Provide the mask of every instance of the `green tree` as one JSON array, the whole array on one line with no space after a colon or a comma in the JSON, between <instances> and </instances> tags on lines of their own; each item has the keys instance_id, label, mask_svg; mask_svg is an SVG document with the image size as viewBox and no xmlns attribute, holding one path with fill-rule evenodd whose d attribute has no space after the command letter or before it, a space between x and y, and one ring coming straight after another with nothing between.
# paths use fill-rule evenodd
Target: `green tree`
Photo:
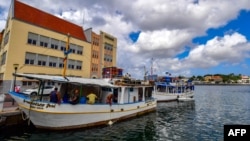
<instances>
[{"instance_id":1,"label":"green tree","mask_svg":"<svg viewBox=\"0 0 250 141\"><path fill-rule=\"evenodd\" d=\"M201 81L204 81L204 77L199 75L198 77L197 75L197 79Z\"/></svg>"}]
</instances>

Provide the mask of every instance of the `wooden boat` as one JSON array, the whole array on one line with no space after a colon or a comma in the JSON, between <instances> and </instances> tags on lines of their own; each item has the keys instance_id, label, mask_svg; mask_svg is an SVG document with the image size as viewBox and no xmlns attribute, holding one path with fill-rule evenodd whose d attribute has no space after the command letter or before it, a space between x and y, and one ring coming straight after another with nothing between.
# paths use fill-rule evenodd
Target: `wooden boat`
<instances>
[{"instance_id":1,"label":"wooden boat","mask_svg":"<svg viewBox=\"0 0 250 141\"><path fill-rule=\"evenodd\" d=\"M190 98L194 97L194 85L185 85L178 83L159 82L155 82L156 91L155 96L158 102L176 101L177 101L179 97L181 97L185 95L186 97Z\"/></svg>"},{"instance_id":2,"label":"wooden boat","mask_svg":"<svg viewBox=\"0 0 250 141\"><path fill-rule=\"evenodd\" d=\"M14 99L18 103L19 107L30 121L38 128L49 129L54 130L71 129L87 127L101 125L110 125L115 122L146 113L151 112L156 110L157 101L154 97L154 91L153 86L149 85L113 85L109 83L104 80L98 79L91 79L71 77L55 76L47 75L25 74L14 74L15 77L22 77L30 79L34 79L39 81L39 86L41 93L44 82L49 81L55 82L60 84L60 92L63 98L62 104L54 103L50 102L48 98L44 97L43 94L35 97L30 96L24 94L20 92L16 92L12 90L8 92ZM71 90L76 88L80 90L80 97L79 103L73 105L68 102L67 97ZM91 92L96 94L98 98L94 104L89 104L83 99ZM106 103L107 98L110 93L114 94L113 95L112 102L111 104Z\"/></svg>"}]
</instances>

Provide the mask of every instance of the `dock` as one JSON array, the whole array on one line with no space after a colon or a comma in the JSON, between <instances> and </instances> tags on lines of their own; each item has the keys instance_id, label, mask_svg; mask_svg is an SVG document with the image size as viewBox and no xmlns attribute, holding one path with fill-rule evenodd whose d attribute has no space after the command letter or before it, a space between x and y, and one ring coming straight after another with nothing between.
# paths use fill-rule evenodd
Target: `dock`
<instances>
[{"instance_id":1,"label":"dock","mask_svg":"<svg viewBox=\"0 0 250 141\"><path fill-rule=\"evenodd\" d=\"M10 126L15 125L22 124L26 122L27 121L23 120L21 112L19 109L19 108L16 102L13 102L13 99L7 94L6 93L5 98L3 102L3 107L1 111L0 112L0 127L6 126Z\"/></svg>"}]
</instances>

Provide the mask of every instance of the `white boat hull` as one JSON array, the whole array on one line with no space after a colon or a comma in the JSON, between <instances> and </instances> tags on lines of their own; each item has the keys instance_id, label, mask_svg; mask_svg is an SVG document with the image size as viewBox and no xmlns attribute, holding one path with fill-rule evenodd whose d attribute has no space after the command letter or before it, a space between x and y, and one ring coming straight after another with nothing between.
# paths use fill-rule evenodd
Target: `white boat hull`
<instances>
[{"instance_id":1,"label":"white boat hull","mask_svg":"<svg viewBox=\"0 0 250 141\"><path fill-rule=\"evenodd\" d=\"M157 93L155 96L155 97L157 100L157 102L162 102L173 101L177 100L178 95L174 94L167 94Z\"/></svg>"},{"instance_id":2,"label":"white boat hull","mask_svg":"<svg viewBox=\"0 0 250 141\"><path fill-rule=\"evenodd\" d=\"M193 101L194 99L194 98L193 94L187 94L189 93L183 95L179 97L178 96L178 101L182 102L189 101Z\"/></svg>"},{"instance_id":3,"label":"white boat hull","mask_svg":"<svg viewBox=\"0 0 250 141\"><path fill-rule=\"evenodd\" d=\"M26 98L20 94L14 93L10 93L11 95L19 105L20 108L32 122L37 128L54 129L58 130L61 129L69 129L87 127L100 125L104 125L110 123L136 116L140 114L155 111L157 103L156 99L152 99L146 102L140 102L125 104L116 104L111 106L107 104L82 104L72 105L67 103L63 103L59 105L47 102L36 101L32 101Z\"/></svg>"},{"instance_id":4,"label":"white boat hull","mask_svg":"<svg viewBox=\"0 0 250 141\"><path fill-rule=\"evenodd\" d=\"M182 97L178 98L178 101L182 102L189 101L194 101L194 98L186 97Z\"/></svg>"},{"instance_id":5,"label":"white boat hull","mask_svg":"<svg viewBox=\"0 0 250 141\"><path fill-rule=\"evenodd\" d=\"M194 97L194 93L191 91L192 92L182 93L170 93L160 92L156 92L155 97L157 100L157 102L164 102L173 101L177 101L179 97L181 97L185 95L187 95L187 97Z\"/></svg>"}]
</instances>

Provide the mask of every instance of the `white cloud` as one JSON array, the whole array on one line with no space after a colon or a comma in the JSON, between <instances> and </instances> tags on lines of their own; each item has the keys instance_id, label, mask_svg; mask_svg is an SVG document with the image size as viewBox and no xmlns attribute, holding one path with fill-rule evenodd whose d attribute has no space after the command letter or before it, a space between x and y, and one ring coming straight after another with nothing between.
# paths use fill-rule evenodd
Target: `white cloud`
<instances>
[{"instance_id":1,"label":"white cloud","mask_svg":"<svg viewBox=\"0 0 250 141\"><path fill-rule=\"evenodd\" d=\"M8 14L9 9L11 1L8 1L0 0L0 31L1 33L2 29L4 29L6 21Z\"/></svg>"},{"instance_id":2,"label":"white cloud","mask_svg":"<svg viewBox=\"0 0 250 141\"><path fill-rule=\"evenodd\" d=\"M0 32L4 29L6 22L6 20L0 20Z\"/></svg>"},{"instance_id":3,"label":"white cloud","mask_svg":"<svg viewBox=\"0 0 250 141\"><path fill-rule=\"evenodd\" d=\"M237 33L230 34L223 37L215 37L203 45L194 46L192 42L192 38L205 35L208 28L217 28L227 24L231 20L237 18L239 11L243 9L250 10L250 1L248 0L184 0L142 0L128 1L106 0L94 0L88 1L76 0L72 1L62 0L56 2L49 0L41 0L37 1L29 0L19 0L25 3L62 18L66 19L79 25L83 25L84 29L91 27L98 33L101 30L110 33L118 38L118 62L117 66L124 68L126 72L132 73L132 76L142 78L144 65L149 71L151 64L151 58L155 59L155 71L160 74L165 71L171 71L177 74L188 74L192 72L188 69L195 68L205 68L218 65L222 62L235 63L242 61L245 57L249 57L249 44L244 35ZM185 51L185 46L191 46L191 51L188 57L181 59L175 58L176 55ZM135 31L142 31L136 43L133 43L128 37L129 33ZM9 7L3 0L0 0L0 7L4 7L4 12L6 13ZM2 14L0 20L7 18L6 14ZM4 27L2 20L0 22L0 29Z\"/></svg>"},{"instance_id":4,"label":"white cloud","mask_svg":"<svg viewBox=\"0 0 250 141\"><path fill-rule=\"evenodd\" d=\"M238 33L234 33L230 35L226 35L223 37L216 37L210 40L204 45L200 45L193 49L190 53L188 57L181 61L184 64L190 64L183 67L186 68L191 68L197 66L201 68L207 68L218 65L218 64L223 62L230 63L236 63L242 61L244 58L249 57L250 47L250 45L244 36Z\"/></svg>"},{"instance_id":5,"label":"white cloud","mask_svg":"<svg viewBox=\"0 0 250 141\"><path fill-rule=\"evenodd\" d=\"M161 30L153 31L141 32L141 33L137 42L132 47L134 52L138 53L138 55L146 57L152 57L156 56L160 58L173 57L182 51L182 47L191 40L191 36L192 37L188 31L180 30L170 30L165 29Z\"/></svg>"}]
</instances>

